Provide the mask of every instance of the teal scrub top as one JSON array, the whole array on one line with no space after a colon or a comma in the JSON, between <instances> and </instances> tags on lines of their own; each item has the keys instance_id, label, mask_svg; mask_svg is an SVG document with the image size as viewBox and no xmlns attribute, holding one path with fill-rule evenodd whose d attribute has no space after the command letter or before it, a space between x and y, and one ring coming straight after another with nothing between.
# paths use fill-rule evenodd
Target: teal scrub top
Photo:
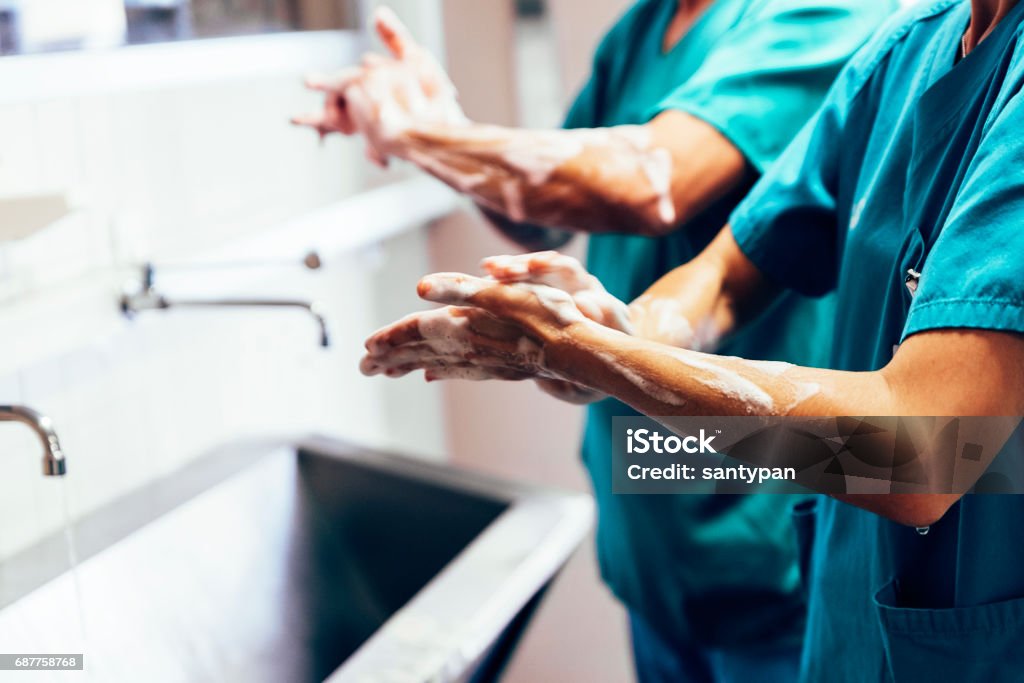
<instances>
[{"instance_id":1,"label":"teal scrub top","mask_svg":"<svg viewBox=\"0 0 1024 683\"><path fill-rule=\"evenodd\" d=\"M836 291L837 315L830 367L852 371L877 370L889 362L897 345L910 335L941 328L970 328L1024 333L1024 42L1024 3L1019 4L975 51L957 63L958 48L971 14L968 0L942 0L915 7L898 17L846 67L819 113L735 213L731 225L742 249L772 278L807 295ZM816 513L800 516L808 551L809 611L803 677L808 682L1024 681L1024 496L974 495L965 497L925 535L831 499L819 499ZM911 268L922 275L915 294L904 284Z\"/></svg>"},{"instance_id":2,"label":"teal scrub top","mask_svg":"<svg viewBox=\"0 0 1024 683\"><path fill-rule=\"evenodd\" d=\"M591 78L567 116L566 127L593 127L646 123L663 111L682 109L719 129L744 155L758 174L772 163L817 109L842 66L895 9L896 1L824 0L716 0L677 46L663 54L662 39L678 5L677 0L641 0L612 29L597 51ZM721 647L774 648L798 644L803 632L804 606L795 559L797 550L788 514L794 500L787 496L613 496L611 472L611 417L637 414L624 404L608 399L589 408L582 455L591 476L598 506L597 554L603 577L620 601L670 638ZM588 264L613 295L628 302L663 275L697 255L721 228L749 185L667 237L651 238L616 234L590 237ZM830 303L791 295L753 329L720 350L727 354L815 365L826 362L833 311Z\"/></svg>"}]
</instances>

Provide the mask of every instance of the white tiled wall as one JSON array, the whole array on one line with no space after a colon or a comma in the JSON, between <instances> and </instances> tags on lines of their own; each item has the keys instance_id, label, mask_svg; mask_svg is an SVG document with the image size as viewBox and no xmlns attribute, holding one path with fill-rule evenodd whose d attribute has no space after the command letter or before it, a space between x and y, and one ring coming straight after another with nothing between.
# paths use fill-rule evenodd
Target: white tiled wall
<instances>
[{"instance_id":1,"label":"white tiled wall","mask_svg":"<svg viewBox=\"0 0 1024 683\"><path fill-rule=\"evenodd\" d=\"M67 452L70 473L65 483L40 477L39 444L19 425L0 424L0 561L64 524L63 500L77 516L228 441L260 435L314 431L439 456L442 440L435 389L413 379L390 384L361 378L356 367L366 333L416 306L413 283L427 269L423 231L415 230L391 239L375 250L336 257L316 274L286 267L252 271L252 294L316 299L325 307L334 347L321 351L313 319L294 311L179 311L146 314L128 323L116 311L119 286L141 260L170 261L197 255L383 181L368 170L358 146L337 139L320 146L312 134L287 126L288 116L318 103L300 87L298 71L163 88L158 86L24 102L0 101L0 198L43 192L68 194L76 210L56 225L21 242L0 244L0 404L25 403L53 417Z\"/></svg>"}]
</instances>

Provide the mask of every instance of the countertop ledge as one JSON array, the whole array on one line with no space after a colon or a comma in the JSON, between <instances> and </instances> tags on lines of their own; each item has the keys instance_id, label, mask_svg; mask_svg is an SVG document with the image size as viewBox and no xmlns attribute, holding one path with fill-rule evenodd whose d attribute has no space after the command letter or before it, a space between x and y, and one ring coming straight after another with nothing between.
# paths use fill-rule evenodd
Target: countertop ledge
<instances>
[{"instance_id":1,"label":"countertop ledge","mask_svg":"<svg viewBox=\"0 0 1024 683\"><path fill-rule=\"evenodd\" d=\"M304 213L275 227L182 261L175 261L173 265L233 264L251 262L300 263L308 252L315 249L329 268L331 261L424 226L447 215L459 205L458 195L442 184L428 177L415 177L372 189ZM139 265L122 264L49 288L0 301L0 315L5 329L18 329L18 335L0 335L0 379L76 351L105 342L131 328L118 309L118 299L126 283L139 277ZM248 291L259 269L211 268L184 273L167 281L167 294L217 296ZM54 320L61 320L61 335L53 334Z\"/></svg>"}]
</instances>

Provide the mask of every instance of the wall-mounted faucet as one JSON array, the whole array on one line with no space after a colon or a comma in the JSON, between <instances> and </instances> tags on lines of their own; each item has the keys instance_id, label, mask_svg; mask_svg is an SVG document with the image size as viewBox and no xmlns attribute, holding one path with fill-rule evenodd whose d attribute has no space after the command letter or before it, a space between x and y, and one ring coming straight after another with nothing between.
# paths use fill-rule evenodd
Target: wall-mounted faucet
<instances>
[{"instance_id":1,"label":"wall-mounted faucet","mask_svg":"<svg viewBox=\"0 0 1024 683\"><path fill-rule=\"evenodd\" d=\"M66 460L57 435L50 418L24 406L0 406L0 422L19 422L29 427L38 437L44 448L43 461L43 475L48 476L64 476L66 472Z\"/></svg>"},{"instance_id":2,"label":"wall-mounted faucet","mask_svg":"<svg viewBox=\"0 0 1024 683\"><path fill-rule=\"evenodd\" d=\"M183 308L251 307L268 308L287 308L303 310L314 319L318 327L320 347L328 348L330 344L327 323L315 302L299 300L277 299L172 299L160 293L155 286L155 268L152 263L143 264L140 282L132 287L121 296L120 305L123 314L130 318L143 311ZM302 265L312 270L321 268L320 258L314 251L304 258ZM214 264L193 267L199 268L220 267ZM262 264L231 264L232 266L245 265L264 265Z\"/></svg>"}]
</instances>

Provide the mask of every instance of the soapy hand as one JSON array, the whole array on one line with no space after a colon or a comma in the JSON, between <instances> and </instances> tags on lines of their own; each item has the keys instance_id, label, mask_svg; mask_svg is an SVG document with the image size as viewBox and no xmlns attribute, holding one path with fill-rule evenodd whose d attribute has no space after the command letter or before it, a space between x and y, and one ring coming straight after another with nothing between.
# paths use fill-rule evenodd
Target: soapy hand
<instances>
[{"instance_id":1,"label":"soapy hand","mask_svg":"<svg viewBox=\"0 0 1024 683\"><path fill-rule=\"evenodd\" d=\"M490 257L481 263L488 280L454 273L427 277L420 284L421 296L429 300L453 305L425 313L412 315L374 334L367 343L368 353L362 364L363 373L398 377L422 369L428 379L515 380L534 379L544 391L566 402L583 405L602 399L604 395L554 373L544 364L543 339L576 322L599 325L682 348L701 347L700 336L694 333L683 312L684 304L673 299L644 296L629 306L609 293L576 259L551 251L523 255Z\"/></svg>"},{"instance_id":2,"label":"soapy hand","mask_svg":"<svg viewBox=\"0 0 1024 683\"><path fill-rule=\"evenodd\" d=\"M489 257L482 262L483 270L496 280L507 283L520 282L550 286L568 293L582 313L594 322L630 334L634 333L629 308L625 303L608 293L599 280L587 271L577 259L552 251L547 251L522 255ZM565 402L580 405L588 404L603 399L604 395L568 381L542 378L537 380L538 386L547 393Z\"/></svg>"},{"instance_id":3,"label":"soapy hand","mask_svg":"<svg viewBox=\"0 0 1024 683\"><path fill-rule=\"evenodd\" d=\"M311 76L306 80L307 87L325 93L325 106L322 112L293 117L293 123L314 128L322 135L337 132L347 135L360 134L366 139L368 158L381 165L385 165L389 156L403 156L402 138L405 133L418 127L437 125L465 125L468 121L458 103L456 90L445 72L431 54L415 42L408 30L390 9L381 7L374 14L374 29L391 54L387 57L371 53L365 56L361 66L349 68L330 76Z\"/></svg>"},{"instance_id":4,"label":"soapy hand","mask_svg":"<svg viewBox=\"0 0 1024 683\"><path fill-rule=\"evenodd\" d=\"M589 273L577 259L554 251L546 251L516 256L497 256L484 259L481 265L485 272L497 281L508 283L525 283L548 286L565 292L570 295L581 312L596 323L630 334L633 328L630 318L629 306L610 294L596 277Z\"/></svg>"},{"instance_id":5,"label":"soapy hand","mask_svg":"<svg viewBox=\"0 0 1024 683\"><path fill-rule=\"evenodd\" d=\"M491 379L518 380L532 378L540 372L540 348L524 336L516 326L504 324L476 308L449 306L408 316L374 333L366 342L367 354L361 362L361 371L368 376L381 374L391 377L400 377L416 370L424 370L426 380L449 379L486 380Z\"/></svg>"},{"instance_id":6,"label":"soapy hand","mask_svg":"<svg viewBox=\"0 0 1024 683\"><path fill-rule=\"evenodd\" d=\"M549 368L545 351L552 342L560 339L574 325L591 324L566 292L544 285L525 283L507 283L460 274L438 274L423 278L418 287L421 298L449 306L409 316L376 332L366 343L367 354L360 366L365 375L385 374L394 378L422 368L428 380L452 378L521 380L526 379L565 380Z\"/></svg>"},{"instance_id":7,"label":"soapy hand","mask_svg":"<svg viewBox=\"0 0 1024 683\"><path fill-rule=\"evenodd\" d=\"M552 251L547 251L523 255L490 257L482 262L483 269L494 279L505 282L522 282L547 285L569 293L580 310L590 319L600 324L630 335L676 347L694 350L707 350L714 345L714 335L710 329L694 329L686 316L686 302L679 298L657 296L645 294L628 305L610 294L596 277L591 274L574 258Z\"/></svg>"}]
</instances>

